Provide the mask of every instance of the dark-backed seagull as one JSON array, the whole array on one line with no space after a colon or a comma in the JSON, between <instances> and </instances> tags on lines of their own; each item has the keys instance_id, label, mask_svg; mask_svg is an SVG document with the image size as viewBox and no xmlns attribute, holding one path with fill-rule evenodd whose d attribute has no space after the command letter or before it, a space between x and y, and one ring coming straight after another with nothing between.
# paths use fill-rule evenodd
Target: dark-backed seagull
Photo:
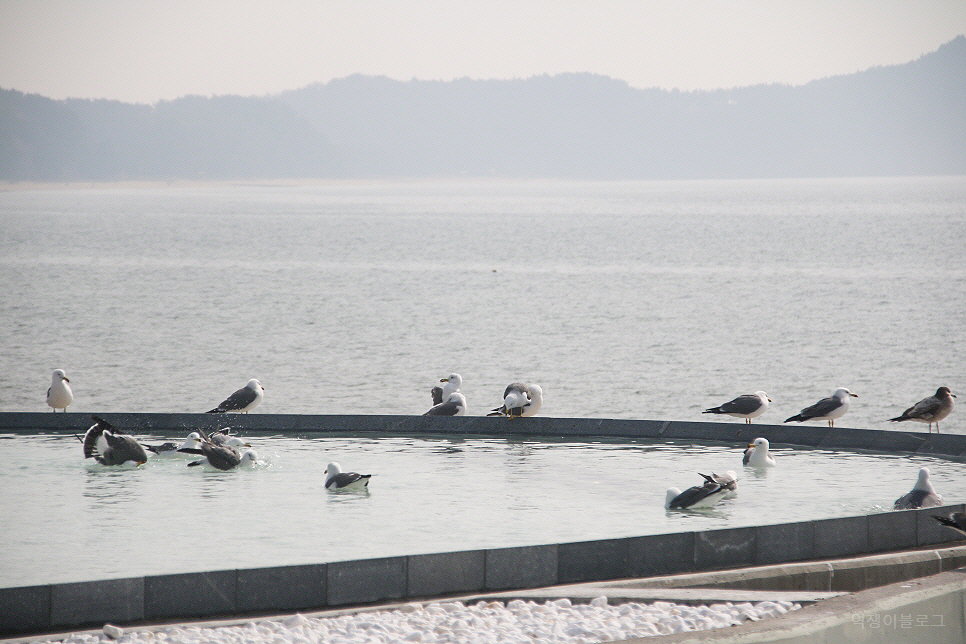
<instances>
[{"instance_id":1,"label":"dark-backed seagull","mask_svg":"<svg viewBox=\"0 0 966 644\"><path fill-rule=\"evenodd\" d=\"M802 409L800 413L785 420L784 422L801 422L809 420L814 420L818 421L827 420L830 427L834 427L834 420L844 415L848 410L850 397L859 397L846 388L840 387L834 391L831 396L823 399L813 405Z\"/></svg>"},{"instance_id":2,"label":"dark-backed seagull","mask_svg":"<svg viewBox=\"0 0 966 644\"><path fill-rule=\"evenodd\" d=\"M529 385L521 382L515 382L507 386L504 392L504 404L490 412L486 416L506 416L510 418L519 417L530 417L535 415L541 407L543 402L542 389L539 385L533 384Z\"/></svg>"},{"instance_id":3,"label":"dark-backed seagull","mask_svg":"<svg viewBox=\"0 0 966 644\"><path fill-rule=\"evenodd\" d=\"M937 389L935 395L924 398L911 407L907 409L898 417L889 420L896 422L911 420L929 424L929 433L934 422L939 433L939 422L947 417L953 409L955 396L948 387L943 386Z\"/></svg>"},{"instance_id":4,"label":"dark-backed seagull","mask_svg":"<svg viewBox=\"0 0 966 644\"><path fill-rule=\"evenodd\" d=\"M895 501L894 510L913 509L923 507L932 507L942 505L942 497L937 494L930 480L930 470L924 467L919 470L918 479L912 490Z\"/></svg>"},{"instance_id":5,"label":"dark-backed seagull","mask_svg":"<svg viewBox=\"0 0 966 644\"><path fill-rule=\"evenodd\" d=\"M206 459L188 463L189 467L202 465L206 462L214 468L227 471L235 468L242 462L241 454L233 447L227 444L215 444L203 430L198 430L202 438L197 447L179 449L180 452L203 455Z\"/></svg>"},{"instance_id":6,"label":"dark-backed seagull","mask_svg":"<svg viewBox=\"0 0 966 644\"><path fill-rule=\"evenodd\" d=\"M335 491L340 490L346 490L346 491L367 489L371 474L363 475L353 472L343 472L339 463L335 462L330 462L324 472L326 489Z\"/></svg>"},{"instance_id":7,"label":"dark-backed seagull","mask_svg":"<svg viewBox=\"0 0 966 644\"><path fill-rule=\"evenodd\" d=\"M446 416L460 416L465 414L466 406L466 400L462 393L452 391L442 403L435 405L422 415L427 416L431 416L435 415Z\"/></svg>"},{"instance_id":8,"label":"dark-backed seagull","mask_svg":"<svg viewBox=\"0 0 966 644\"><path fill-rule=\"evenodd\" d=\"M711 507L720 501L728 497L729 493L736 487L733 478L725 486L716 481L714 477L698 473L705 479L704 485L694 486L682 492L676 487L667 488L665 503L665 509L702 509Z\"/></svg>"},{"instance_id":9,"label":"dark-backed seagull","mask_svg":"<svg viewBox=\"0 0 966 644\"><path fill-rule=\"evenodd\" d=\"M769 441L764 438L760 437L751 442L745 450L742 461L743 465L753 467L766 467L776 465L775 459L769 454Z\"/></svg>"},{"instance_id":10,"label":"dark-backed seagull","mask_svg":"<svg viewBox=\"0 0 966 644\"><path fill-rule=\"evenodd\" d=\"M752 419L762 415L767 409L771 400L764 391L758 391L753 394L745 394L737 397L717 407L707 409L701 413L724 414L745 419L745 422L750 424Z\"/></svg>"},{"instance_id":11,"label":"dark-backed seagull","mask_svg":"<svg viewBox=\"0 0 966 644\"><path fill-rule=\"evenodd\" d=\"M263 398L264 394L264 388L257 379L250 379L244 388L239 389L233 393L215 408L205 413L247 413L259 405Z\"/></svg>"},{"instance_id":12,"label":"dark-backed seagull","mask_svg":"<svg viewBox=\"0 0 966 644\"><path fill-rule=\"evenodd\" d=\"M935 520L941 524L959 532L965 536L966 536L966 514L959 512L954 512L948 517L936 515L931 515Z\"/></svg>"},{"instance_id":13,"label":"dark-backed seagull","mask_svg":"<svg viewBox=\"0 0 966 644\"><path fill-rule=\"evenodd\" d=\"M85 458L93 458L99 463L106 466L130 464L140 465L149 460L144 448L132 437L115 428L111 424L97 416L91 416L95 424L88 429L83 439L83 450Z\"/></svg>"},{"instance_id":14,"label":"dark-backed seagull","mask_svg":"<svg viewBox=\"0 0 966 644\"><path fill-rule=\"evenodd\" d=\"M63 369L55 369L52 374L51 384L47 391L46 402L55 413L57 409L63 409L66 413L66 408L73 402L73 396L69 381Z\"/></svg>"}]
</instances>

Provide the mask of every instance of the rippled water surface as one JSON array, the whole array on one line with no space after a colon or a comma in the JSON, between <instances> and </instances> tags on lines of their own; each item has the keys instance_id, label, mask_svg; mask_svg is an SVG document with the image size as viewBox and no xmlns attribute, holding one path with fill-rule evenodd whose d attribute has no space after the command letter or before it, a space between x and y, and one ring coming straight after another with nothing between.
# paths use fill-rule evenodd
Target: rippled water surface
<instances>
[{"instance_id":1,"label":"rippled water surface","mask_svg":"<svg viewBox=\"0 0 966 644\"><path fill-rule=\"evenodd\" d=\"M190 458L154 458L138 469L99 466L83 459L79 442L72 436L1 435L0 440L0 516L0 587L180 572L324 562L399 555L601 539L856 515L890 510L895 499L911 489L921 465L929 465L937 490L953 503L966 498L966 464L923 457L892 456L803 449L775 449L779 466L763 470L741 467L741 446L683 442L566 442L473 438L426 438L359 436L249 437L264 462L254 469L224 472L187 467ZM663 505L667 486L685 488L702 482L697 472L737 470L740 495L704 512L665 512ZM339 461L345 469L374 474L368 495L325 492L321 474L330 460ZM140 437L149 445L173 437Z\"/></svg>"}]
</instances>

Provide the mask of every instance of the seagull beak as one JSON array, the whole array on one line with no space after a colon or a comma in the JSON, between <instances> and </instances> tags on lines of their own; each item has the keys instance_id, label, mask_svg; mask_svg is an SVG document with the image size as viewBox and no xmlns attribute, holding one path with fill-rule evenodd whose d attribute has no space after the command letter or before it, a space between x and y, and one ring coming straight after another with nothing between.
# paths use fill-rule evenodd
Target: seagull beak
<instances>
[{"instance_id":1,"label":"seagull beak","mask_svg":"<svg viewBox=\"0 0 966 644\"><path fill-rule=\"evenodd\" d=\"M440 382L449 382L449 379L447 378L442 378L444 379L440 379Z\"/></svg>"},{"instance_id":2,"label":"seagull beak","mask_svg":"<svg viewBox=\"0 0 966 644\"><path fill-rule=\"evenodd\" d=\"M755 447L754 443L751 443L747 445L747 448L753 448Z\"/></svg>"},{"instance_id":3,"label":"seagull beak","mask_svg":"<svg viewBox=\"0 0 966 644\"><path fill-rule=\"evenodd\" d=\"M767 399L770 404L772 401L772 399L768 398Z\"/></svg>"},{"instance_id":4,"label":"seagull beak","mask_svg":"<svg viewBox=\"0 0 966 644\"><path fill-rule=\"evenodd\" d=\"M858 395L854 393L851 393L850 391L850 396L853 397L858 397Z\"/></svg>"},{"instance_id":5,"label":"seagull beak","mask_svg":"<svg viewBox=\"0 0 966 644\"><path fill-rule=\"evenodd\" d=\"M63 376L62 379L67 382L70 382L68 378L65 376Z\"/></svg>"}]
</instances>

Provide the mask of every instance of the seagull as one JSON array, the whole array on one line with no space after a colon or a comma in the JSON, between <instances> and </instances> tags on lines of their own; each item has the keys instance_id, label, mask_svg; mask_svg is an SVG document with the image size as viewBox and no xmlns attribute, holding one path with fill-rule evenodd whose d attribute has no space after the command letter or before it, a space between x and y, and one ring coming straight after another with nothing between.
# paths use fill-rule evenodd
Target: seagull
<instances>
[{"instance_id":1,"label":"seagull","mask_svg":"<svg viewBox=\"0 0 966 644\"><path fill-rule=\"evenodd\" d=\"M448 377L442 378L440 382L445 383L442 388L442 400L447 400L450 394L454 392L461 392L462 378L458 373L451 373Z\"/></svg>"},{"instance_id":2,"label":"seagull","mask_svg":"<svg viewBox=\"0 0 966 644\"><path fill-rule=\"evenodd\" d=\"M237 413L247 413L259 405L263 398L264 394L264 388L257 379L250 379L244 388L237 390L215 408L205 413L224 413L228 412Z\"/></svg>"},{"instance_id":3,"label":"seagull","mask_svg":"<svg viewBox=\"0 0 966 644\"><path fill-rule=\"evenodd\" d=\"M683 492L673 486L666 491L665 509L700 509L709 508L727 497L731 490L727 487L716 481L713 477L699 473L705 480L703 485L689 488ZM729 482L733 484L734 480Z\"/></svg>"},{"instance_id":4,"label":"seagull","mask_svg":"<svg viewBox=\"0 0 966 644\"><path fill-rule=\"evenodd\" d=\"M929 423L929 433L934 422L939 433L939 422L947 417L952 411L954 404L953 400L956 396L948 388L944 386L937 389L935 395L924 398L903 412L901 416L889 420L899 422L908 420Z\"/></svg>"},{"instance_id":5,"label":"seagull","mask_svg":"<svg viewBox=\"0 0 966 644\"><path fill-rule=\"evenodd\" d=\"M745 450L742 461L743 465L754 467L767 467L776 465L775 459L769 454L769 440L759 437L749 444Z\"/></svg>"},{"instance_id":6,"label":"seagull","mask_svg":"<svg viewBox=\"0 0 966 644\"><path fill-rule=\"evenodd\" d=\"M205 461L214 468L227 471L235 468L242 462L241 454L233 447L226 444L216 444L205 434L203 430L199 430L201 437L199 448L185 448L179 449L180 452L203 455L206 459L188 463L189 467L202 465Z\"/></svg>"},{"instance_id":7,"label":"seagull","mask_svg":"<svg viewBox=\"0 0 966 644\"><path fill-rule=\"evenodd\" d=\"M368 490L368 484L372 474L363 475L353 472L343 472L339 463L335 462L330 462L324 472L326 489L336 491Z\"/></svg>"},{"instance_id":8,"label":"seagull","mask_svg":"<svg viewBox=\"0 0 966 644\"><path fill-rule=\"evenodd\" d=\"M466 400L462 393L452 391L442 403L435 405L422 415L425 416L461 416L465 414L466 406Z\"/></svg>"},{"instance_id":9,"label":"seagull","mask_svg":"<svg viewBox=\"0 0 966 644\"><path fill-rule=\"evenodd\" d=\"M815 404L802 409L800 413L785 420L786 423L793 421L800 422L808 420L827 420L830 427L834 427L834 420L844 415L849 410L849 397L859 397L846 388L840 387L834 391L830 397L824 398Z\"/></svg>"},{"instance_id":10,"label":"seagull","mask_svg":"<svg viewBox=\"0 0 966 644\"><path fill-rule=\"evenodd\" d=\"M245 447L250 449L251 445L239 437L230 434L230 428L216 430L209 435L209 440L216 445L237 448Z\"/></svg>"},{"instance_id":11,"label":"seagull","mask_svg":"<svg viewBox=\"0 0 966 644\"><path fill-rule=\"evenodd\" d=\"M708 481L712 481L727 489L728 491L724 498L727 499L737 497L737 476L736 472L732 470L727 470L724 475L720 475L713 472L710 477L708 475L700 474Z\"/></svg>"},{"instance_id":12,"label":"seagull","mask_svg":"<svg viewBox=\"0 0 966 644\"><path fill-rule=\"evenodd\" d=\"M966 536L966 514L959 512L954 512L948 517L933 515L932 516L936 521L943 525L951 528Z\"/></svg>"},{"instance_id":13,"label":"seagull","mask_svg":"<svg viewBox=\"0 0 966 644\"><path fill-rule=\"evenodd\" d=\"M930 470L924 467L919 470L918 479L912 490L895 501L894 510L914 509L924 507L932 507L942 505L942 497L937 494L930 481Z\"/></svg>"},{"instance_id":14,"label":"seagull","mask_svg":"<svg viewBox=\"0 0 966 644\"><path fill-rule=\"evenodd\" d=\"M490 411L486 416L528 417L534 416L542 406L542 388L538 385L530 385L520 382L515 382L507 386L504 393L504 401L503 405Z\"/></svg>"},{"instance_id":15,"label":"seagull","mask_svg":"<svg viewBox=\"0 0 966 644\"><path fill-rule=\"evenodd\" d=\"M63 409L66 413L66 408L73 402L73 396L69 381L63 369L55 369L52 374L51 384L47 391L46 400L47 404L51 407L54 413L58 408Z\"/></svg>"},{"instance_id":16,"label":"seagull","mask_svg":"<svg viewBox=\"0 0 966 644\"><path fill-rule=\"evenodd\" d=\"M750 424L752 419L762 415L767 409L771 400L764 391L757 391L753 394L745 394L737 397L717 407L710 408L701 413L726 414L735 417L744 418L746 423Z\"/></svg>"},{"instance_id":17,"label":"seagull","mask_svg":"<svg viewBox=\"0 0 966 644\"><path fill-rule=\"evenodd\" d=\"M125 434L103 419L92 415L93 424L87 431L83 439L83 450L85 458L93 458L99 463L106 466L133 464L140 465L149 460L144 448L131 436Z\"/></svg>"},{"instance_id":18,"label":"seagull","mask_svg":"<svg viewBox=\"0 0 966 644\"><path fill-rule=\"evenodd\" d=\"M442 387L438 386L433 386L431 392L432 402L434 406L439 404L443 402L443 391Z\"/></svg>"},{"instance_id":19,"label":"seagull","mask_svg":"<svg viewBox=\"0 0 966 644\"><path fill-rule=\"evenodd\" d=\"M178 455L180 449L194 447L197 443L201 441L201 435L197 432L191 432L180 445L173 442L166 442L158 446L144 445L145 449L160 456L167 457Z\"/></svg>"}]
</instances>

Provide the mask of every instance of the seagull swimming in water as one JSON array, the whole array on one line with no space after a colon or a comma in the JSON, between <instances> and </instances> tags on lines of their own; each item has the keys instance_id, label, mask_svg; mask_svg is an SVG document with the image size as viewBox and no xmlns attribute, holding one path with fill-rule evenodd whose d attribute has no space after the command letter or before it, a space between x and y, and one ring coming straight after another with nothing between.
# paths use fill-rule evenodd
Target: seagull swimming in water
<instances>
[{"instance_id":1,"label":"seagull swimming in water","mask_svg":"<svg viewBox=\"0 0 966 644\"><path fill-rule=\"evenodd\" d=\"M707 409L701 413L724 414L744 419L747 424L751 423L752 419L761 415L767 410L771 400L764 391L758 391L753 394L745 394L737 397L719 406Z\"/></svg>"},{"instance_id":2,"label":"seagull swimming in water","mask_svg":"<svg viewBox=\"0 0 966 644\"><path fill-rule=\"evenodd\" d=\"M63 409L66 413L66 408L73 402L73 394L67 377L63 369L55 369L52 374L51 384L47 391L46 402L55 413L57 409Z\"/></svg>"},{"instance_id":3,"label":"seagull swimming in water","mask_svg":"<svg viewBox=\"0 0 966 644\"><path fill-rule=\"evenodd\" d=\"M930 470L924 467L919 470L918 479L912 490L895 501L894 510L914 509L923 507L933 507L942 505L942 497L937 494L930 480Z\"/></svg>"},{"instance_id":4,"label":"seagull swimming in water","mask_svg":"<svg viewBox=\"0 0 966 644\"><path fill-rule=\"evenodd\" d=\"M178 455L180 449L195 447L201 440L201 435L197 432L190 432L180 445L173 442L165 442L158 446L144 445L145 449L160 456L167 457Z\"/></svg>"},{"instance_id":5,"label":"seagull swimming in water","mask_svg":"<svg viewBox=\"0 0 966 644\"><path fill-rule=\"evenodd\" d=\"M458 392L451 392L448 396L442 403L435 405L422 415L425 416L461 416L465 414L466 408L466 400L462 393Z\"/></svg>"},{"instance_id":6,"label":"seagull swimming in water","mask_svg":"<svg viewBox=\"0 0 966 644\"><path fill-rule=\"evenodd\" d=\"M343 472L339 463L330 461L324 473L325 477L325 488L334 491L355 491L367 490L371 474L363 475L353 472Z\"/></svg>"},{"instance_id":7,"label":"seagull swimming in water","mask_svg":"<svg viewBox=\"0 0 966 644\"><path fill-rule=\"evenodd\" d=\"M543 398L542 388L538 385L534 384L529 385L521 382L515 382L507 386L504 392L504 404L490 412L486 416L505 416L509 418L534 416L542 406Z\"/></svg>"},{"instance_id":8,"label":"seagull swimming in water","mask_svg":"<svg viewBox=\"0 0 966 644\"><path fill-rule=\"evenodd\" d=\"M894 422L900 422L909 420L928 423L930 434L933 422L935 423L939 434L939 422L947 417L953 409L955 396L947 386L939 387L933 396L926 397L907 409L898 417L889 419Z\"/></svg>"},{"instance_id":9,"label":"seagull swimming in water","mask_svg":"<svg viewBox=\"0 0 966 644\"><path fill-rule=\"evenodd\" d=\"M859 397L846 388L840 387L834 391L832 395L808 407L802 409L800 413L785 420L784 422L801 422L809 420L827 420L830 427L834 427L834 420L844 415L848 410L850 397Z\"/></svg>"},{"instance_id":10,"label":"seagull swimming in water","mask_svg":"<svg viewBox=\"0 0 966 644\"><path fill-rule=\"evenodd\" d=\"M694 486L682 492L676 487L668 488L666 494L665 509L702 509L709 508L726 498L736 489L736 477L733 472L729 471L726 477L710 476L698 473L706 480L702 486Z\"/></svg>"},{"instance_id":11,"label":"seagull swimming in water","mask_svg":"<svg viewBox=\"0 0 966 644\"><path fill-rule=\"evenodd\" d=\"M214 468L227 471L236 468L242 461L242 456L236 448L227 444L227 440L221 444L215 443L204 431L199 429L201 440L196 447L178 449L180 452L203 455L205 459L188 463L189 467L202 465L206 462Z\"/></svg>"},{"instance_id":12,"label":"seagull swimming in water","mask_svg":"<svg viewBox=\"0 0 966 644\"><path fill-rule=\"evenodd\" d=\"M217 406L205 413L247 413L259 405L264 396L264 388L257 379L252 379L242 388L237 390Z\"/></svg>"},{"instance_id":13,"label":"seagull swimming in water","mask_svg":"<svg viewBox=\"0 0 966 644\"><path fill-rule=\"evenodd\" d=\"M98 416L91 415L94 424L87 431L82 441L85 458L94 458L96 462L106 466L125 465L140 465L146 462L148 458L146 451L132 436L126 434Z\"/></svg>"},{"instance_id":14,"label":"seagull swimming in water","mask_svg":"<svg viewBox=\"0 0 966 644\"><path fill-rule=\"evenodd\" d=\"M743 465L753 467L766 467L775 466L776 462L769 452L769 441L764 438L760 437L751 442L745 450L742 461Z\"/></svg>"}]
</instances>

